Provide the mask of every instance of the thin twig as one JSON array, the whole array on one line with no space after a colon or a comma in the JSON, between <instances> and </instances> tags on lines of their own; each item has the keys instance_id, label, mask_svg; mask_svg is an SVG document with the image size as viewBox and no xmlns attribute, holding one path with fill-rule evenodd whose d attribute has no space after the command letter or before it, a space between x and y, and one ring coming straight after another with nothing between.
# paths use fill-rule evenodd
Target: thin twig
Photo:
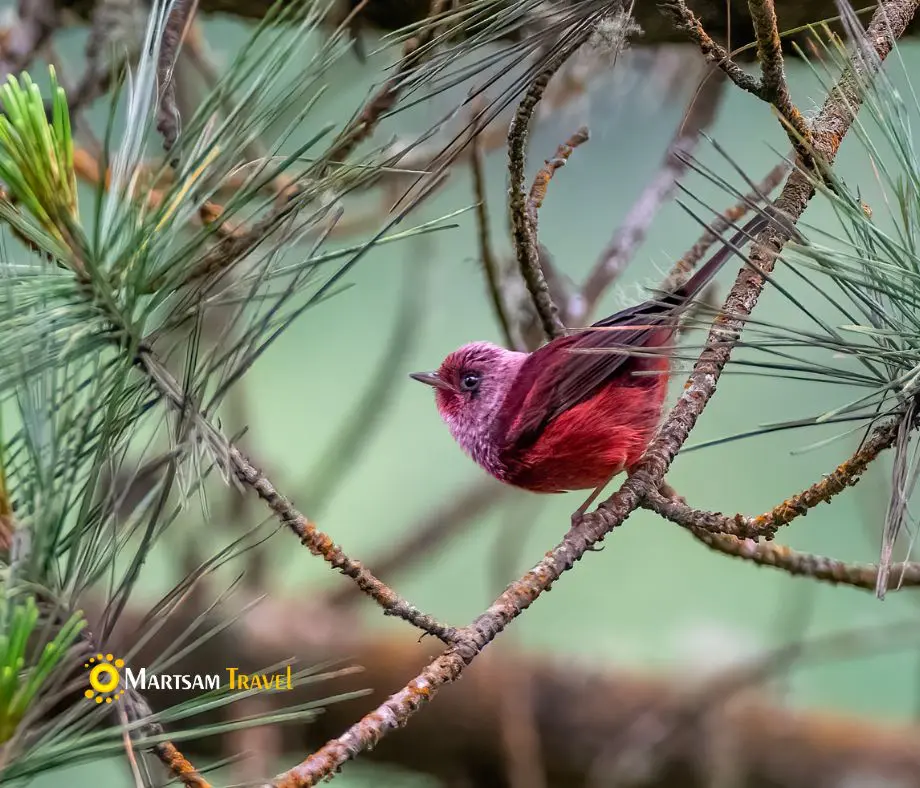
<instances>
[{"instance_id":1,"label":"thin twig","mask_svg":"<svg viewBox=\"0 0 920 788\"><path fill-rule=\"evenodd\" d=\"M156 128L164 138L164 148L169 155L172 151L178 138L180 121L176 100L174 77L174 71L182 42L193 20L198 0L178 0L172 8L163 31L157 65L157 78L159 93ZM173 167L178 163L173 160Z\"/></svg>"},{"instance_id":2,"label":"thin twig","mask_svg":"<svg viewBox=\"0 0 920 788\"><path fill-rule=\"evenodd\" d=\"M760 98L760 84L757 79L748 74L732 60L728 51L711 39L694 13L687 6L685 0L671 0L659 4L659 10L670 19L677 29L684 30L697 45L708 62L718 66L738 87Z\"/></svg>"},{"instance_id":3,"label":"thin twig","mask_svg":"<svg viewBox=\"0 0 920 788\"><path fill-rule=\"evenodd\" d=\"M796 551L786 546L771 542L755 542L751 540L740 540L734 537L695 529L694 537L716 551L761 565L779 569L792 575L808 577L815 580L854 587L876 592L879 578L879 566L875 564L848 563L828 557ZM920 585L920 563L906 562L892 565L886 584L888 590Z\"/></svg>"},{"instance_id":4,"label":"thin twig","mask_svg":"<svg viewBox=\"0 0 920 788\"><path fill-rule=\"evenodd\" d=\"M509 171L510 177L509 206L515 252L520 269L547 338L552 339L566 334L565 327L559 317L558 309L551 296L540 264L536 226L536 215L528 212L528 202L524 192L526 150L530 123L536 107L539 103L551 79L560 68L590 36L592 28L585 28L572 43L550 59L543 71L537 76L523 97L509 126L508 138Z\"/></svg>"},{"instance_id":5,"label":"thin twig","mask_svg":"<svg viewBox=\"0 0 920 788\"><path fill-rule=\"evenodd\" d=\"M544 166L540 169L534 178L526 205L526 211L531 220L535 234L538 226L538 212L545 199L549 183L557 170L565 166L574 149L589 141L589 131L587 127L581 127L565 142L560 145L551 159L545 160Z\"/></svg>"},{"instance_id":6,"label":"thin twig","mask_svg":"<svg viewBox=\"0 0 920 788\"><path fill-rule=\"evenodd\" d=\"M161 762L172 776L188 788L211 788L210 784L181 752L169 740L152 745L150 750ZM135 731L138 738L163 736L164 730L161 724L152 719L153 713L146 699L137 691L129 689L126 693L122 702L126 715L132 723L143 721L142 726Z\"/></svg>"},{"instance_id":7,"label":"thin twig","mask_svg":"<svg viewBox=\"0 0 920 788\"><path fill-rule=\"evenodd\" d=\"M721 344L704 350L678 401L638 465L616 493L566 534L565 539L519 580L511 584L494 603L469 626L457 632L455 644L436 658L401 690L293 768L275 777L272 788L303 788L316 785L360 753L376 745L387 733L403 725L445 685L455 681L480 652L563 574L635 510L649 490L657 488L715 390L719 378L747 316L755 306L765 280L746 266L739 274L723 308L724 315L712 328ZM829 94L815 124L815 148L830 164L863 99L851 70L867 68L872 76L877 66L854 59ZM865 37L883 62L915 13L919 0L889 0L878 6ZM796 170L789 178L775 206L795 220L800 216L815 191L806 175ZM769 226L759 233L752 260L767 273L786 239L777 227ZM767 254L766 241L774 248ZM729 339L722 342L728 327Z\"/></svg>"},{"instance_id":8,"label":"thin twig","mask_svg":"<svg viewBox=\"0 0 920 788\"><path fill-rule=\"evenodd\" d=\"M701 132L711 126L717 115L724 94L725 80L720 72L714 72L703 80L698 92L695 93L667 150L660 170L644 189L603 251L582 287L584 314L579 316L579 321L587 323L604 293L630 263L659 210L673 195L677 182L687 169L687 157L697 145Z\"/></svg>"},{"instance_id":9,"label":"thin twig","mask_svg":"<svg viewBox=\"0 0 920 788\"><path fill-rule=\"evenodd\" d=\"M200 412L197 419L199 428L203 429L219 450L230 471L246 487L255 492L285 526L292 531L312 554L319 556L342 574L352 579L361 591L374 600L388 615L400 618L447 643L453 642L456 629L441 624L409 603L376 577L358 561L352 559L327 535L318 529L279 492L265 475L255 468L246 456L233 444L222 436ZM181 412L187 412L190 406L183 395L182 388L169 372L150 352L145 350L138 354L137 362L170 405Z\"/></svg>"},{"instance_id":10,"label":"thin twig","mask_svg":"<svg viewBox=\"0 0 920 788\"><path fill-rule=\"evenodd\" d=\"M700 20L687 6L685 0L669 0L658 7L667 16L695 42L708 61L715 64L738 86L776 108L782 118L784 127L793 145L806 164L811 164L809 149L811 132L805 119L792 101L784 71L784 63L776 13L773 0L747 0L754 26L762 76L760 80L754 78L732 61L730 53L712 40L703 27Z\"/></svg>"},{"instance_id":11,"label":"thin twig","mask_svg":"<svg viewBox=\"0 0 920 788\"><path fill-rule=\"evenodd\" d=\"M211 784L207 782L189 761L172 743L167 741L156 745L152 748L154 753L169 771L171 775L177 779L187 788L211 788Z\"/></svg>"},{"instance_id":12,"label":"thin twig","mask_svg":"<svg viewBox=\"0 0 920 788\"><path fill-rule=\"evenodd\" d=\"M473 185L476 202L476 214L477 234L480 256L490 297L495 315L498 321L506 347L516 349L512 333L507 307L500 285L500 274L499 265L491 244L491 235L486 196L485 166L480 135L475 133L471 140L471 165Z\"/></svg>"},{"instance_id":13,"label":"thin twig","mask_svg":"<svg viewBox=\"0 0 920 788\"><path fill-rule=\"evenodd\" d=\"M760 61L762 75L759 94L762 99L775 107L785 122L789 138L796 150L805 162L810 162L809 146L811 140L809 127L801 113L792 101L784 69L784 62L776 12L773 0L749 0L748 4L756 33L758 57Z\"/></svg>"},{"instance_id":14,"label":"thin twig","mask_svg":"<svg viewBox=\"0 0 920 788\"><path fill-rule=\"evenodd\" d=\"M848 487L854 486L870 464L885 450L891 447L897 439L900 422L890 422L876 428L870 437L855 453L832 472L808 488L787 499L763 514L753 517L740 514L730 515L695 509L673 498L668 498L655 489L646 494L643 506L679 525L692 530L727 535L747 539L771 538L779 528L789 524L798 517L807 515L808 511L831 499Z\"/></svg>"}]
</instances>

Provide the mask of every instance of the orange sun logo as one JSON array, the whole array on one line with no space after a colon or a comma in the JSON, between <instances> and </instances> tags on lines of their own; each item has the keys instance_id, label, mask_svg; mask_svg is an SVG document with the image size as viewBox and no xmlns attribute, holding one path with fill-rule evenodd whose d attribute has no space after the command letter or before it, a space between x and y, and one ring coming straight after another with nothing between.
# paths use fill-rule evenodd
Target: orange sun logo
<instances>
[{"instance_id":1,"label":"orange sun logo","mask_svg":"<svg viewBox=\"0 0 920 788\"><path fill-rule=\"evenodd\" d=\"M114 658L112 654L104 655L100 653L85 662L84 667L90 669L89 676L90 689L85 690L84 694L87 699L94 699L97 704L104 702L111 703L121 697L126 692L122 685L120 669L126 664L121 658Z\"/></svg>"}]
</instances>

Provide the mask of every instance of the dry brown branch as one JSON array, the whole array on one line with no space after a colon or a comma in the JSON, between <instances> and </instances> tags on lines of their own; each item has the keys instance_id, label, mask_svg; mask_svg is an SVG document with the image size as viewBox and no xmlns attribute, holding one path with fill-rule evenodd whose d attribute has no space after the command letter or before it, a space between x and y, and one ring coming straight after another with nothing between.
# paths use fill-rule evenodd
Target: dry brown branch
<instances>
[{"instance_id":1,"label":"dry brown branch","mask_svg":"<svg viewBox=\"0 0 920 788\"><path fill-rule=\"evenodd\" d=\"M696 529L691 531L694 537L716 551L753 562L759 565L772 567L788 573L834 584L847 585L875 592L878 586L880 566L876 564L866 564L848 563L828 557L796 551L786 546L770 542L756 542ZM906 562L891 565L886 585L887 590L920 585L920 563Z\"/></svg>"},{"instance_id":2,"label":"dry brown branch","mask_svg":"<svg viewBox=\"0 0 920 788\"><path fill-rule=\"evenodd\" d=\"M187 788L211 788L210 783L206 781L188 760L172 743L167 741L153 746L153 752L168 770L171 775Z\"/></svg>"},{"instance_id":3,"label":"dry brown branch","mask_svg":"<svg viewBox=\"0 0 920 788\"><path fill-rule=\"evenodd\" d=\"M559 311L551 296L540 263L536 222L536 210L530 213L524 187L526 151L530 124L536 107L540 102L548 84L557 71L591 35L592 29L587 26L565 47L549 60L544 69L533 81L519 104L508 130L508 149L510 182L509 197L509 207L513 241L518 264L547 338L552 339L565 334L565 327L559 317Z\"/></svg>"},{"instance_id":4,"label":"dry brown branch","mask_svg":"<svg viewBox=\"0 0 920 788\"><path fill-rule=\"evenodd\" d=\"M759 94L762 99L775 107L783 120L785 129L794 148L805 163L811 165L810 150L810 128L801 113L792 101L784 71L782 48L774 0L749 0L749 6L754 24L762 75Z\"/></svg>"},{"instance_id":5,"label":"dry brown branch","mask_svg":"<svg viewBox=\"0 0 920 788\"><path fill-rule=\"evenodd\" d=\"M752 206L756 205L779 185L789 172L790 166L785 160L776 165L758 185L756 190L748 194L738 203L712 222L693 246L673 267L661 286L662 291L667 292L677 288L697 266L710 247L720 238L721 234L727 231L750 211Z\"/></svg>"},{"instance_id":6,"label":"dry brown branch","mask_svg":"<svg viewBox=\"0 0 920 788\"><path fill-rule=\"evenodd\" d=\"M737 514L731 516L695 509L682 502L664 496L655 489L646 495L644 506L673 522L694 531L701 531L754 540L761 538L771 539L777 530L822 503L827 502L848 487L854 486L870 464L885 450L891 447L898 438L899 422L891 422L877 427L860 449L828 475L805 490L785 500L766 513L753 517Z\"/></svg>"},{"instance_id":7,"label":"dry brown branch","mask_svg":"<svg viewBox=\"0 0 920 788\"><path fill-rule=\"evenodd\" d=\"M564 166L574 150L589 140L589 131L587 127L581 127L565 142L560 145L551 159L546 160L544 165L535 176L531 187L525 209L530 217L535 233L538 226L538 212L544 202L549 184L556 171Z\"/></svg>"},{"instance_id":8,"label":"dry brown branch","mask_svg":"<svg viewBox=\"0 0 920 788\"><path fill-rule=\"evenodd\" d=\"M506 347L514 349L515 343L512 336L510 322L500 284L500 274L499 265L491 244L491 236L486 197L485 172L484 157L480 135L476 134L471 138L471 168L476 207L477 237L480 257L493 310L498 321Z\"/></svg>"},{"instance_id":9,"label":"dry brown branch","mask_svg":"<svg viewBox=\"0 0 920 788\"><path fill-rule=\"evenodd\" d=\"M288 771L278 775L272 783L275 788L298 788L313 786L365 750L372 748L389 732L403 725L445 685L455 681L483 648L592 548L640 506L646 492L657 488L712 395L746 319L756 305L765 282L760 272L769 273L791 229L781 222L758 233L750 262L739 274L710 333L710 337L680 397L636 469L615 494L589 515L521 579L511 584L495 602L469 626L457 632L455 643L377 708ZM873 76L913 17L920 0L888 0L879 5L866 32L866 43L876 51L880 60L869 63L853 59L827 97L814 123L814 151L830 165L863 100L853 70L864 71L862 79ZM815 191L806 173L796 170L791 174L774 206L794 223L799 218ZM523 207L523 174L517 172L518 210Z\"/></svg>"},{"instance_id":10,"label":"dry brown branch","mask_svg":"<svg viewBox=\"0 0 920 788\"><path fill-rule=\"evenodd\" d=\"M696 147L701 133L715 122L724 92L725 81L719 71L705 77L690 103L667 150L660 170L646 186L603 251L582 287L584 314L577 316L580 322L588 323L604 293L630 263L659 210L672 197L677 182L687 169L686 157Z\"/></svg>"},{"instance_id":11,"label":"dry brown branch","mask_svg":"<svg viewBox=\"0 0 920 788\"><path fill-rule=\"evenodd\" d=\"M804 118L792 101L784 71L782 48L774 0L747 0L754 28L762 76L760 80L754 79L731 59L731 54L711 39L699 19L687 6L685 0L670 0L660 6L661 10L696 43L707 60L715 64L740 87L775 107L782 119L784 127L793 145L802 158L803 162L810 163L810 130Z\"/></svg>"},{"instance_id":12,"label":"dry brown branch","mask_svg":"<svg viewBox=\"0 0 920 788\"><path fill-rule=\"evenodd\" d=\"M167 154L171 154L178 138L180 118L176 102L174 71L183 41L193 21L197 5L197 0L179 0L173 5L163 31L157 66L157 80L159 92L156 128L164 138L164 148ZM174 159L173 166L178 163Z\"/></svg>"},{"instance_id":13,"label":"dry brown branch","mask_svg":"<svg viewBox=\"0 0 920 788\"><path fill-rule=\"evenodd\" d=\"M674 27L685 32L691 40L697 44L706 60L719 68L739 87L756 96L760 97L760 87L759 82L733 61L729 52L710 37L699 18L691 11L684 0L670 0L657 5L661 12L670 19Z\"/></svg>"},{"instance_id":14,"label":"dry brown branch","mask_svg":"<svg viewBox=\"0 0 920 788\"><path fill-rule=\"evenodd\" d=\"M455 628L443 625L411 605L376 577L359 562L350 558L328 535L321 531L277 491L269 479L255 467L239 449L218 432L201 413L196 415L200 427L218 449L233 476L245 487L256 493L275 515L280 522L293 532L311 553L322 558L342 574L352 579L361 591L370 597L383 609L385 614L401 618L446 643L454 642ZM171 407L182 413L188 413L190 406L183 394L182 389L167 369L148 350L138 354L137 363Z\"/></svg>"},{"instance_id":15,"label":"dry brown branch","mask_svg":"<svg viewBox=\"0 0 920 788\"><path fill-rule=\"evenodd\" d=\"M418 719L365 755L371 762L399 766L446 783L464 776L472 786L507 786L507 759L502 741L502 690L510 674L522 678L534 693L530 719L540 744L542 759L537 765L550 788L590 788L593 776L609 777L613 764L625 764L650 752L649 769L636 776L631 788L712 788L704 767L717 740L728 733L731 756L745 777L746 788L813 788L817 785L841 785L859 774L873 785L913 784L920 774L920 727L880 721L833 711L792 709L756 691L757 677L737 682L733 693L725 687L713 698L710 679L698 675L692 666L680 665L680 676L669 677L642 670L608 665L593 667L505 648L504 642L470 668L461 683L446 688ZM213 673L216 665L236 665L248 673L295 656L302 667L342 659L365 666L365 671L266 697L274 710L333 694L371 688L371 696L331 704L313 721L277 726L283 752L320 746L367 708L384 702L390 689L435 653L435 646L366 630L339 611L316 610L302 596L295 599L266 598L255 611L184 656L174 669L183 673ZM149 664L183 633L199 611L182 607L137 655L138 664ZM116 643L134 644L142 616L129 607L118 626ZM196 759L222 755L217 736L196 741L190 752ZM186 693L164 690L151 698L161 710L187 698ZM201 724L231 721L239 712L235 704L214 710ZM864 639L887 651L891 648L874 634ZM94 600L86 600L90 621L96 617ZM807 642L801 650L807 658L812 650ZM852 651L837 648L836 656Z\"/></svg>"},{"instance_id":16,"label":"dry brown branch","mask_svg":"<svg viewBox=\"0 0 920 788\"><path fill-rule=\"evenodd\" d=\"M187 758L169 741L162 741L150 747L150 751L156 756L168 771L170 775L187 788L212 788ZM151 719L153 713L146 697L132 689L125 694L119 711L123 713L126 720L131 723L142 722L143 724L132 732L131 736L148 738L161 737L165 731L160 723Z\"/></svg>"}]
</instances>

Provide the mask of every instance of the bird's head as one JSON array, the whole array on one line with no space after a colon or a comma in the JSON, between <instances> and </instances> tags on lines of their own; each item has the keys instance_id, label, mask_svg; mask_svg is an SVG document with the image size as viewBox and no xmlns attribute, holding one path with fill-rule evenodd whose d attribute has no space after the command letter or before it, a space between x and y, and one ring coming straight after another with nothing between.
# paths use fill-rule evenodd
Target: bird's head
<instances>
[{"instance_id":1,"label":"bird's head","mask_svg":"<svg viewBox=\"0 0 920 788\"><path fill-rule=\"evenodd\" d=\"M527 354L508 350L487 342L477 342L463 346L446 357L436 372L412 373L410 377L435 389L438 410L457 441L467 449L471 449L471 443L484 437L498 412Z\"/></svg>"}]
</instances>

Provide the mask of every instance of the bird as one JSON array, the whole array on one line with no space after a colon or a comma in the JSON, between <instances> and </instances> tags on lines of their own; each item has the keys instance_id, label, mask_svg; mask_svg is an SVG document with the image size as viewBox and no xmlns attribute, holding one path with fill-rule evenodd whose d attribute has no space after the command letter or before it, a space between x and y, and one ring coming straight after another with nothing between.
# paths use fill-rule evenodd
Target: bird
<instances>
[{"instance_id":1,"label":"bird","mask_svg":"<svg viewBox=\"0 0 920 788\"><path fill-rule=\"evenodd\" d=\"M733 254L771 220L761 212L749 222L682 286L660 297L617 312L584 329L565 334L528 353L508 349L486 341L470 342L448 354L436 371L410 373L410 378L434 388L437 408L456 443L483 470L505 484L537 493L559 493L589 489L594 492L572 516L573 526L612 478L636 467L659 425L667 392L673 342L679 315Z\"/></svg>"}]
</instances>

